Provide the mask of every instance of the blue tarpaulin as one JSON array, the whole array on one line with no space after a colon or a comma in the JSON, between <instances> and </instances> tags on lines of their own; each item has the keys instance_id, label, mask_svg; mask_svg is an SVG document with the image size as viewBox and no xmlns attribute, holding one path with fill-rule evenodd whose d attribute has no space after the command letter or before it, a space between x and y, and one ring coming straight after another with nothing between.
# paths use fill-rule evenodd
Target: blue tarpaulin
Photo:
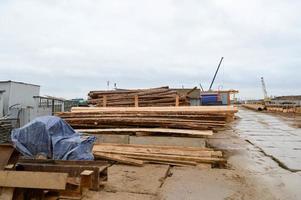
<instances>
[{"instance_id":1,"label":"blue tarpaulin","mask_svg":"<svg viewBox=\"0 0 301 200\"><path fill-rule=\"evenodd\" d=\"M45 155L47 158L57 160L93 160L94 158L92 152L93 143L97 139L93 136L84 136L74 131L70 125L60 118L55 116L45 116L43 117L39 117L34 120L26 125L20 128L12 130L11 138L15 148L19 151L25 156L30 158L34 158L38 155Z\"/></svg>"}]
</instances>

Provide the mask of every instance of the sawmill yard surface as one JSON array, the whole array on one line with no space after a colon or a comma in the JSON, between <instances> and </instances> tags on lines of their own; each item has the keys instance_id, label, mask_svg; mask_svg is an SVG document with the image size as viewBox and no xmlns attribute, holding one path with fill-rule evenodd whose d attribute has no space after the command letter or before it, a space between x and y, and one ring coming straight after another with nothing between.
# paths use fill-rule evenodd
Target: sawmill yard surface
<instances>
[{"instance_id":1,"label":"sawmill yard surface","mask_svg":"<svg viewBox=\"0 0 301 200\"><path fill-rule=\"evenodd\" d=\"M288 116L257 112L243 108L239 108L239 112L236 114L237 118L231 125L231 129L224 131L220 131L207 139L207 145L224 151L228 161L227 165L224 169L216 168L210 169L206 165L202 165L195 167L171 167L164 165L147 164L142 167L138 167L126 165L112 165L108 170L108 181L103 190L98 192L88 191L83 199L102 199L106 200L129 199L157 199L176 200L180 199L191 200L198 200L202 199L211 200L219 199L234 200L242 199L246 200L251 199L279 199L294 200L301 199L301 137L300 118Z\"/></svg>"}]
</instances>

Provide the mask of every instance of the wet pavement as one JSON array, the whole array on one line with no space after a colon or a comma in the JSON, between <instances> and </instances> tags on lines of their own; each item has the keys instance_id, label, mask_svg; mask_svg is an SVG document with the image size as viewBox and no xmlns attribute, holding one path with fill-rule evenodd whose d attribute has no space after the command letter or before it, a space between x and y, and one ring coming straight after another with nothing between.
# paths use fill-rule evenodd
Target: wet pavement
<instances>
[{"instance_id":1,"label":"wet pavement","mask_svg":"<svg viewBox=\"0 0 301 200\"><path fill-rule=\"evenodd\" d=\"M251 143L260 149L265 155L269 156L274 160L282 167L286 169L294 172L301 171L301 129L297 126L293 126L291 122L293 120L291 116L287 119L283 116L279 116L272 114L254 111L243 108L240 108L237 115L240 119L233 126L235 132L243 138Z\"/></svg>"},{"instance_id":2,"label":"wet pavement","mask_svg":"<svg viewBox=\"0 0 301 200\"><path fill-rule=\"evenodd\" d=\"M300 134L300 130L295 125L295 119L291 117L280 116L273 114L260 113L244 109L240 109L237 115L239 119L235 120L229 129L215 133L207 139L207 145L213 148L218 149L223 151L227 160L227 165L223 168L181 167L169 167L165 165L146 165L143 167L137 167L125 165L113 165L108 170L108 181L103 190L97 192L93 191L89 191L83 199L103 199L108 200L131 199L164 200L200 200L204 199L217 200L252 200L256 199L271 200L301 200L301 171L295 172L293 170L300 170L300 149L298 149L301 143Z\"/></svg>"}]
</instances>

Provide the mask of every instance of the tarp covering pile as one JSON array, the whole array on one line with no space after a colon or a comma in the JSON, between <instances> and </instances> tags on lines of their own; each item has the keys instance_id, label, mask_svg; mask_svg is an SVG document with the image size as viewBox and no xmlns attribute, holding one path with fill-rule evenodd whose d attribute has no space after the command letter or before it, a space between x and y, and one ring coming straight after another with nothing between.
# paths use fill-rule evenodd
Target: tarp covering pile
<instances>
[{"instance_id":1,"label":"tarp covering pile","mask_svg":"<svg viewBox=\"0 0 301 200\"><path fill-rule=\"evenodd\" d=\"M60 118L53 116L46 116L42 117L39 117L34 120L21 128L15 129L13 130L11 135L12 141L17 150L21 152L25 156L29 158L34 158L40 155L46 156L47 158L57 160L93 160L94 158L92 152L93 143L97 139L93 136L83 136L72 129L70 125Z\"/></svg>"}]
</instances>

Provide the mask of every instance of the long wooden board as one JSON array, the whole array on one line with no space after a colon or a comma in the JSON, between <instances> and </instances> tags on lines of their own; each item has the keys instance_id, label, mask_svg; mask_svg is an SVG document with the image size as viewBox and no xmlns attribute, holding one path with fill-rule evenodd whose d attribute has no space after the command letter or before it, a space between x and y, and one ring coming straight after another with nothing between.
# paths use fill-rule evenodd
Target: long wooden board
<instances>
[{"instance_id":1,"label":"long wooden board","mask_svg":"<svg viewBox=\"0 0 301 200\"><path fill-rule=\"evenodd\" d=\"M211 130L202 130L204 131L196 130L178 129L158 128L116 128L112 129L77 129L76 131L84 133L98 134L113 133L132 132L130 133L137 132L156 133L162 133L177 134L193 136L209 136L213 135L213 131Z\"/></svg>"},{"instance_id":2,"label":"long wooden board","mask_svg":"<svg viewBox=\"0 0 301 200\"><path fill-rule=\"evenodd\" d=\"M223 113L227 112L232 113L236 113L238 110L232 106L180 106L178 107L72 107L71 111L74 112L85 112L106 111L113 111L111 112L117 111L121 111L126 112L131 111L129 112L142 111L156 111L161 112L159 111L178 112L193 111L198 112L209 113L207 112L214 113Z\"/></svg>"},{"instance_id":3,"label":"long wooden board","mask_svg":"<svg viewBox=\"0 0 301 200\"><path fill-rule=\"evenodd\" d=\"M39 172L35 172L13 171L0 171L0 186L3 187L29 188L42 189L44 189L65 190L67 179L68 174L66 173L59 173Z\"/></svg>"}]
</instances>

